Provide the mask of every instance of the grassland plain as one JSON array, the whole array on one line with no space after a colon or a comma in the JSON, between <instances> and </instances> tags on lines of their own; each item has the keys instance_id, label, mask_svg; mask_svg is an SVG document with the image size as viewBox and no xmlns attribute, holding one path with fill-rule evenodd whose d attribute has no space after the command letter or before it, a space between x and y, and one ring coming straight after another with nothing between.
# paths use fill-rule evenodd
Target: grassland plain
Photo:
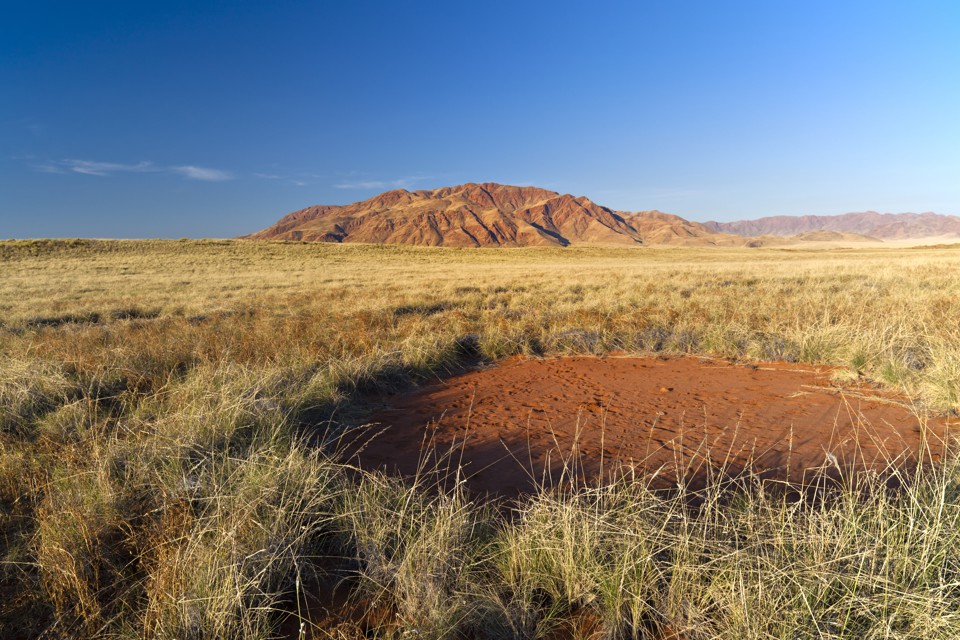
<instances>
[{"instance_id":1,"label":"grassland plain","mask_svg":"<svg viewBox=\"0 0 960 640\"><path fill-rule=\"evenodd\" d=\"M401 637L878 638L960 638L960 467L953 458L923 469L899 492L884 491L880 476L851 481L825 500L790 502L747 478L732 489L718 481L694 504L677 495L650 491L643 478L543 492L509 509L493 509L457 488L439 490L345 467L334 459L337 417L358 390L409 385L455 369L467 359L617 351L695 353L837 365L843 377L864 377L911 395L921 410L957 411L960 397L960 248L808 251L567 248L563 249L464 250L233 241L50 241L0 242L0 551L0 635L25 637L266 638L280 633L291 614L304 635ZM305 614L316 584L342 579L356 611L315 628Z\"/></svg>"}]
</instances>

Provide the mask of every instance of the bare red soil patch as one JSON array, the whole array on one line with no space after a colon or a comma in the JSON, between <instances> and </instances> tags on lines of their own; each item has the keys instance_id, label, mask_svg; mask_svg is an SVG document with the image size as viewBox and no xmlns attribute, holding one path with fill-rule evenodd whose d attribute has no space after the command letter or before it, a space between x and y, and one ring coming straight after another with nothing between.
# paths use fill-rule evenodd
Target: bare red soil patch
<instances>
[{"instance_id":1,"label":"bare red soil patch","mask_svg":"<svg viewBox=\"0 0 960 640\"><path fill-rule=\"evenodd\" d=\"M923 414L902 397L864 385L840 387L831 380L829 368L777 363L746 365L704 358L571 357L552 359L513 359L499 365L470 371L407 393L373 398L368 421L375 425L358 437L349 454L361 467L412 476L421 466L462 467L469 488L481 493L512 496L532 489L539 482L550 484L563 480L563 468L575 467L577 479L594 479L618 468L656 474L653 486L674 486L680 478L690 485L702 484L718 468L728 476L751 470L767 477L807 483L819 473L835 475L848 470L912 464L922 456L937 459L941 453L949 419Z\"/></svg>"}]
</instances>

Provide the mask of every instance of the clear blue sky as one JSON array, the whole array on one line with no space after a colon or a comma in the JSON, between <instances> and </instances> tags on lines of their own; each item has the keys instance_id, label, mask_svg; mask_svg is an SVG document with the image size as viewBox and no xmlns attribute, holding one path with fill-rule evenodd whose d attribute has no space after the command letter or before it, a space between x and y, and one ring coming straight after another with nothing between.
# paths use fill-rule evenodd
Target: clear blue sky
<instances>
[{"instance_id":1,"label":"clear blue sky","mask_svg":"<svg viewBox=\"0 0 960 640\"><path fill-rule=\"evenodd\" d=\"M258 230L288 212L312 204L353 202L397 186L419 190L477 180L536 185L589 197L601 204L627 210L655 208L698 220L866 210L960 212L960 2L855 1L495 2L177 2L157 2L4 2L0 20L0 237L223 237Z\"/></svg>"}]
</instances>

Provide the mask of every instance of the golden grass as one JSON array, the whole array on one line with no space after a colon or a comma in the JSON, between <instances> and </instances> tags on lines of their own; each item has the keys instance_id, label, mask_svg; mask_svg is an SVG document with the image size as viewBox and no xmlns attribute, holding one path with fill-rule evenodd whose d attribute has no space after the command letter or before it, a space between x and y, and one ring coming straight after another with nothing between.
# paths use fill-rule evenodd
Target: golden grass
<instances>
[{"instance_id":1,"label":"golden grass","mask_svg":"<svg viewBox=\"0 0 960 640\"><path fill-rule=\"evenodd\" d=\"M944 462L898 494L852 486L828 501L789 504L746 482L732 501L715 486L698 512L679 499L650 492L642 479L533 497L505 518L454 490L438 492L343 468L328 456L337 418L357 388L402 385L436 375L472 356L493 359L519 353L685 352L835 364L846 377L864 376L915 397L922 407L956 411L960 404L960 249L755 250L587 249L458 250L231 241L0 241L0 552L0 635L169 638L272 637L282 611L298 611L312 574L342 567L360 595L393 613L379 634L478 637L543 637L586 615L606 637L651 637L673 628L688 638L952 638L960 634L959 498L957 466Z\"/></svg>"},{"instance_id":2,"label":"golden grass","mask_svg":"<svg viewBox=\"0 0 960 640\"><path fill-rule=\"evenodd\" d=\"M833 251L746 250L517 249L489 251L224 241L84 242L77 246L54 242L38 250L26 242L5 243L0 251L0 322L8 329L0 343L12 355L23 352L22 330L30 333L35 355L49 355L62 362L104 362L178 356L183 366L226 359L247 364L332 361L423 348L475 334L488 355L550 351L665 350L699 352L763 359L788 359L839 365L920 397L934 407L958 406L960 304L960 251L953 249L856 250Z\"/></svg>"}]
</instances>

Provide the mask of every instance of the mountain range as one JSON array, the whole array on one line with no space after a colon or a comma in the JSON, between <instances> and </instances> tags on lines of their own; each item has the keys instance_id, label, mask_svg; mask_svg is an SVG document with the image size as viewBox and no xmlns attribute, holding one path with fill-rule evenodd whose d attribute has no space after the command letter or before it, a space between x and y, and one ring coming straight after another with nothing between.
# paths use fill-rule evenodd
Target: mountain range
<instances>
[{"instance_id":1,"label":"mountain range","mask_svg":"<svg viewBox=\"0 0 960 640\"><path fill-rule=\"evenodd\" d=\"M559 193L536 187L469 183L457 186L415 191L396 189L350 205L314 205L286 215L270 227L244 237L254 239L335 242L388 243L456 247L496 247L585 245L670 246L764 246L811 242L857 242L937 236L960 235L960 218L935 214L878 214L873 212L835 216L780 216L749 221L699 223L655 210L633 212L617 211L594 203L586 197Z\"/></svg>"},{"instance_id":2,"label":"mountain range","mask_svg":"<svg viewBox=\"0 0 960 640\"><path fill-rule=\"evenodd\" d=\"M855 233L883 240L897 240L960 235L960 217L936 214L932 212L916 213L882 213L868 211L829 216L806 215L800 216L776 216L730 222L705 222L705 226L716 231L744 236L790 236L817 231L830 231Z\"/></svg>"}]
</instances>

